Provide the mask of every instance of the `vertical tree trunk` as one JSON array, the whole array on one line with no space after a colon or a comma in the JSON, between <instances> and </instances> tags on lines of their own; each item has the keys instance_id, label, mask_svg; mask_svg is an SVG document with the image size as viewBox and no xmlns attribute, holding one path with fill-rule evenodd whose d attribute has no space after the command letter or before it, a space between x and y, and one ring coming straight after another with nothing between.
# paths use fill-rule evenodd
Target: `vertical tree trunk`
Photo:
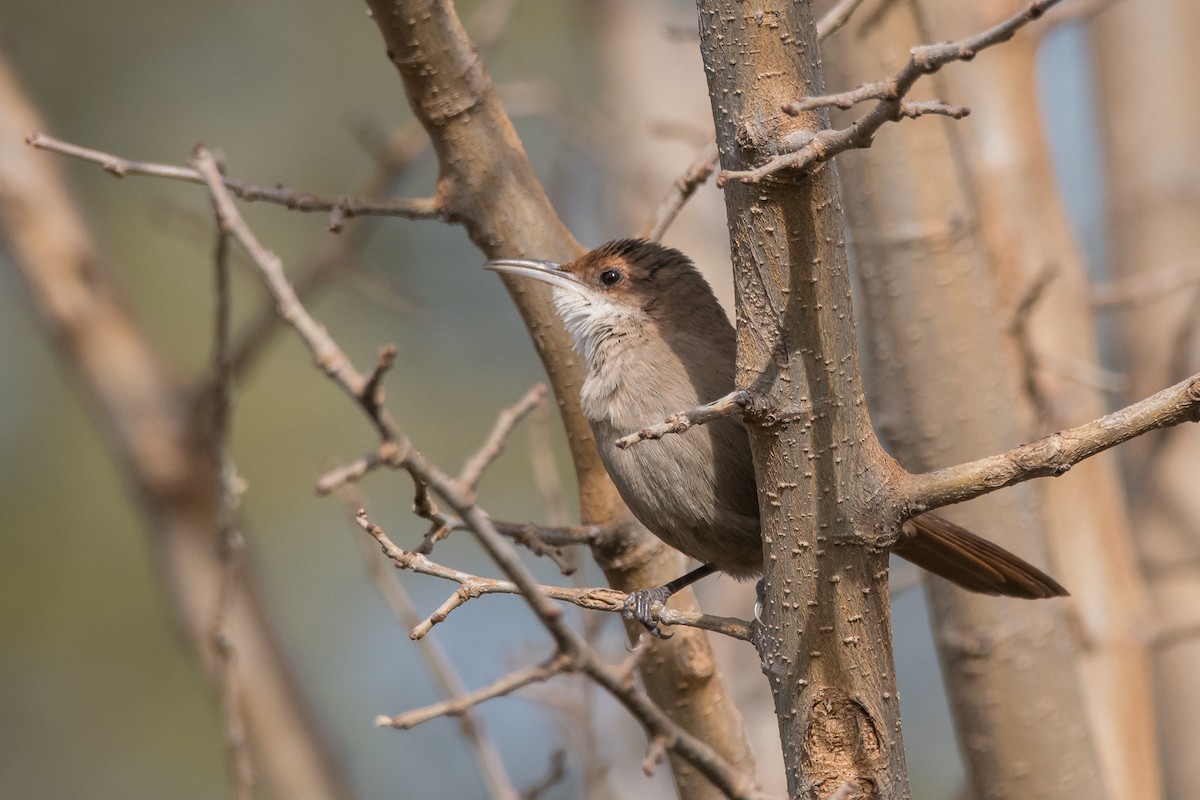
<instances>
[{"instance_id":1,"label":"vertical tree trunk","mask_svg":"<svg viewBox=\"0 0 1200 800\"><path fill-rule=\"evenodd\" d=\"M1005 354L1003 313L992 290L978 221L971 209L970 183L953 157L953 121L919 119L882 130L871 149L839 156L854 259L862 290L872 405L886 439L906 468L923 471L1001 451L1024 438L1024 418L1019 410L1021 375ZM935 578L928 583L940 651L973 794L981 798L1103 798L1105 791L1077 679L1080 654L1062 602L1006 600L967 593ZM901 66L911 46L922 41L910 4L869 1L825 54L842 87L885 76ZM948 511L947 516L1038 563L1046 563L1046 546L1034 488L1029 486L987 496Z\"/></svg>"},{"instance_id":2,"label":"vertical tree trunk","mask_svg":"<svg viewBox=\"0 0 1200 800\"><path fill-rule=\"evenodd\" d=\"M1118 285L1149 291L1150 299L1113 307L1114 328L1124 355L1121 367L1128 379L1128 396L1169 383L1181 368L1195 371L1199 358L1195 323L1200 310L1200 140L1200 52L1194 37L1200 26L1200 5L1192 0L1128 0L1106 9L1096 22L1095 65L1099 77L1108 179L1108 226L1112 275ZM1167 432L1132 443L1126 453L1137 542L1154 601L1159 638L1154 648L1159 718L1167 793L1172 798L1200 797L1200 765L1195 744L1200 731L1200 600L1200 498L1194 482L1200 473L1200 438ZM1165 282L1166 290L1154 293L1154 286Z\"/></svg>"},{"instance_id":3,"label":"vertical tree trunk","mask_svg":"<svg viewBox=\"0 0 1200 800\"><path fill-rule=\"evenodd\" d=\"M887 460L872 433L860 380L838 187L832 164L809 176L750 185L731 181L725 188L738 306L738 383L756 396L749 431L758 479L764 540L766 598L759 651L775 697L790 794L795 797L830 797L848 782L881 799L908 797L893 666L885 551L873 546L887 519ZM723 168L744 169L775 151L786 136L816 130L826 121L822 113L791 119L779 107L802 92L821 93L823 85L810 4L779 1L750 5L732 0L699 0L701 40Z\"/></svg>"},{"instance_id":4,"label":"vertical tree trunk","mask_svg":"<svg viewBox=\"0 0 1200 800\"><path fill-rule=\"evenodd\" d=\"M1098 359L1088 277L1062 206L1042 132L1036 76L1037 38L1026 32L968 65L943 71L941 91L973 109L972 117L954 130L953 151L960 153L977 203L979 225L1000 307L1008 309L1007 325L1018 321L1017 310L1040 282L1045 286L1009 342L1024 373L1031 436L1096 417L1108 409L1101 390L1078 375L1094 372ZM1144 632L1150 609L1133 550L1113 453L1082 463L1065 477L1038 485L1053 570L1074 595L1070 608L1078 638L1085 705L1107 786L1114 796L1155 797L1160 790L1154 725L1149 713L1152 691ZM946 0L916 0L927 23L921 38L935 40L980 30L1021 9L1023 0L993 0L979 5Z\"/></svg>"},{"instance_id":5,"label":"vertical tree trunk","mask_svg":"<svg viewBox=\"0 0 1200 800\"><path fill-rule=\"evenodd\" d=\"M0 234L43 325L64 362L87 396L126 479L136 492L164 593L199 666L215 684L224 670L237 689L239 708L258 766L276 796L309 800L329 800L354 796L340 762L329 747L281 646L259 592L252 560L236 569L223 615L219 611L218 593L228 571L220 555L217 470L204 445L206 420L199 418L196 404L135 322L115 279L100 255L50 156L24 145L23 137L44 127L4 64L0 63ZM222 616L222 627L232 649L232 666L228 668L215 657L214 627Z\"/></svg>"}]
</instances>

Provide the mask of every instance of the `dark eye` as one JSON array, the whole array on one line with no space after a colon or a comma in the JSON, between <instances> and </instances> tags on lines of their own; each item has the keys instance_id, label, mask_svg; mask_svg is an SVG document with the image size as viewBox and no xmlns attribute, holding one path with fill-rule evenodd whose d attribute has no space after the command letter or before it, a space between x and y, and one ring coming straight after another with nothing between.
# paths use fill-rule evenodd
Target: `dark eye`
<instances>
[{"instance_id":1,"label":"dark eye","mask_svg":"<svg viewBox=\"0 0 1200 800\"><path fill-rule=\"evenodd\" d=\"M622 273L616 269L609 269L602 272L599 277L600 282L607 287L613 286L622 280Z\"/></svg>"}]
</instances>

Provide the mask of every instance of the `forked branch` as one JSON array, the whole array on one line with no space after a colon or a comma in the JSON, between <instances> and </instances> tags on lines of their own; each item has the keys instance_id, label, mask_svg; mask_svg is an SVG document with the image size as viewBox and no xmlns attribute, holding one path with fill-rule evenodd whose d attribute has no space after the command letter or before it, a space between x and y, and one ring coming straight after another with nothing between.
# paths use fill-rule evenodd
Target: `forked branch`
<instances>
[{"instance_id":1,"label":"forked branch","mask_svg":"<svg viewBox=\"0 0 1200 800\"><path fill-rule=\"evenodd\" d=\"M752 183L758 182L783 171L802 171L848 150L870 147L877 131L886 123L930 113L959 117L966 115L968 110L939 102L918 105L906 104L906 95L921 77L936 72L948 63L971 60L982 50L1008 40L1025 25L1039 17L1061 0L1033 0L1020 11L992 28L960 40L913 48L908 63L891 77L841 93L804 98L783 106L784 113L795 115L828 107L849 108L864 101L878 100L874 107L845 128L817 131L789 152L773 157L755 169L722 172L718 180L719 185L731 179Z\"/></svg>"}]
</instances>

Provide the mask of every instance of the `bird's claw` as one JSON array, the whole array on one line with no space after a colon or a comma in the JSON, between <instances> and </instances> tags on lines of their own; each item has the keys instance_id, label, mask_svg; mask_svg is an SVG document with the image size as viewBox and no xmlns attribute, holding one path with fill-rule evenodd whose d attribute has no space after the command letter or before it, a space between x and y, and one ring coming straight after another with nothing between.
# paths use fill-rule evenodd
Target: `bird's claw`
<instances>
[{"instance_id":1,"label":"bird's claw","mask_svg":"<svg viewBox=\"0 0 1200 800\"><path fill-rule=\"evenodd\" d=\"M654 609L655 604L663 604L670 596L670 592L665 586L653 589L630 592L623 606L622 617L628 621L636 620L654 637L662 639L670 638L671 634L664 633L661 629L658 616Z\"/></svg>"}]
</instances>

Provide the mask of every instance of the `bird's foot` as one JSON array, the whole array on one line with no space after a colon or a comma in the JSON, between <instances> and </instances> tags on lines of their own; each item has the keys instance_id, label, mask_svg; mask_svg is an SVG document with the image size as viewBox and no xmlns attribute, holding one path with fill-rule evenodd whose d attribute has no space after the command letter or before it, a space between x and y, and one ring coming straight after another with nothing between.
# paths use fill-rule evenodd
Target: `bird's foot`
<instances>
[{"instance_id":1,"label":"bird's foot","mask_svg":"<svg viewBox=\"0 0 1200 800\"><path fill-rule=\"evenodd\" d=\"M629 593L622 610L622 617L628 621L636 620L653 636L664 639L671 637L661 630L658 616L654 609L655 604L663 604L673 593L667 585L653 589L639 590Z\"/></svg>"}]
</instances>

